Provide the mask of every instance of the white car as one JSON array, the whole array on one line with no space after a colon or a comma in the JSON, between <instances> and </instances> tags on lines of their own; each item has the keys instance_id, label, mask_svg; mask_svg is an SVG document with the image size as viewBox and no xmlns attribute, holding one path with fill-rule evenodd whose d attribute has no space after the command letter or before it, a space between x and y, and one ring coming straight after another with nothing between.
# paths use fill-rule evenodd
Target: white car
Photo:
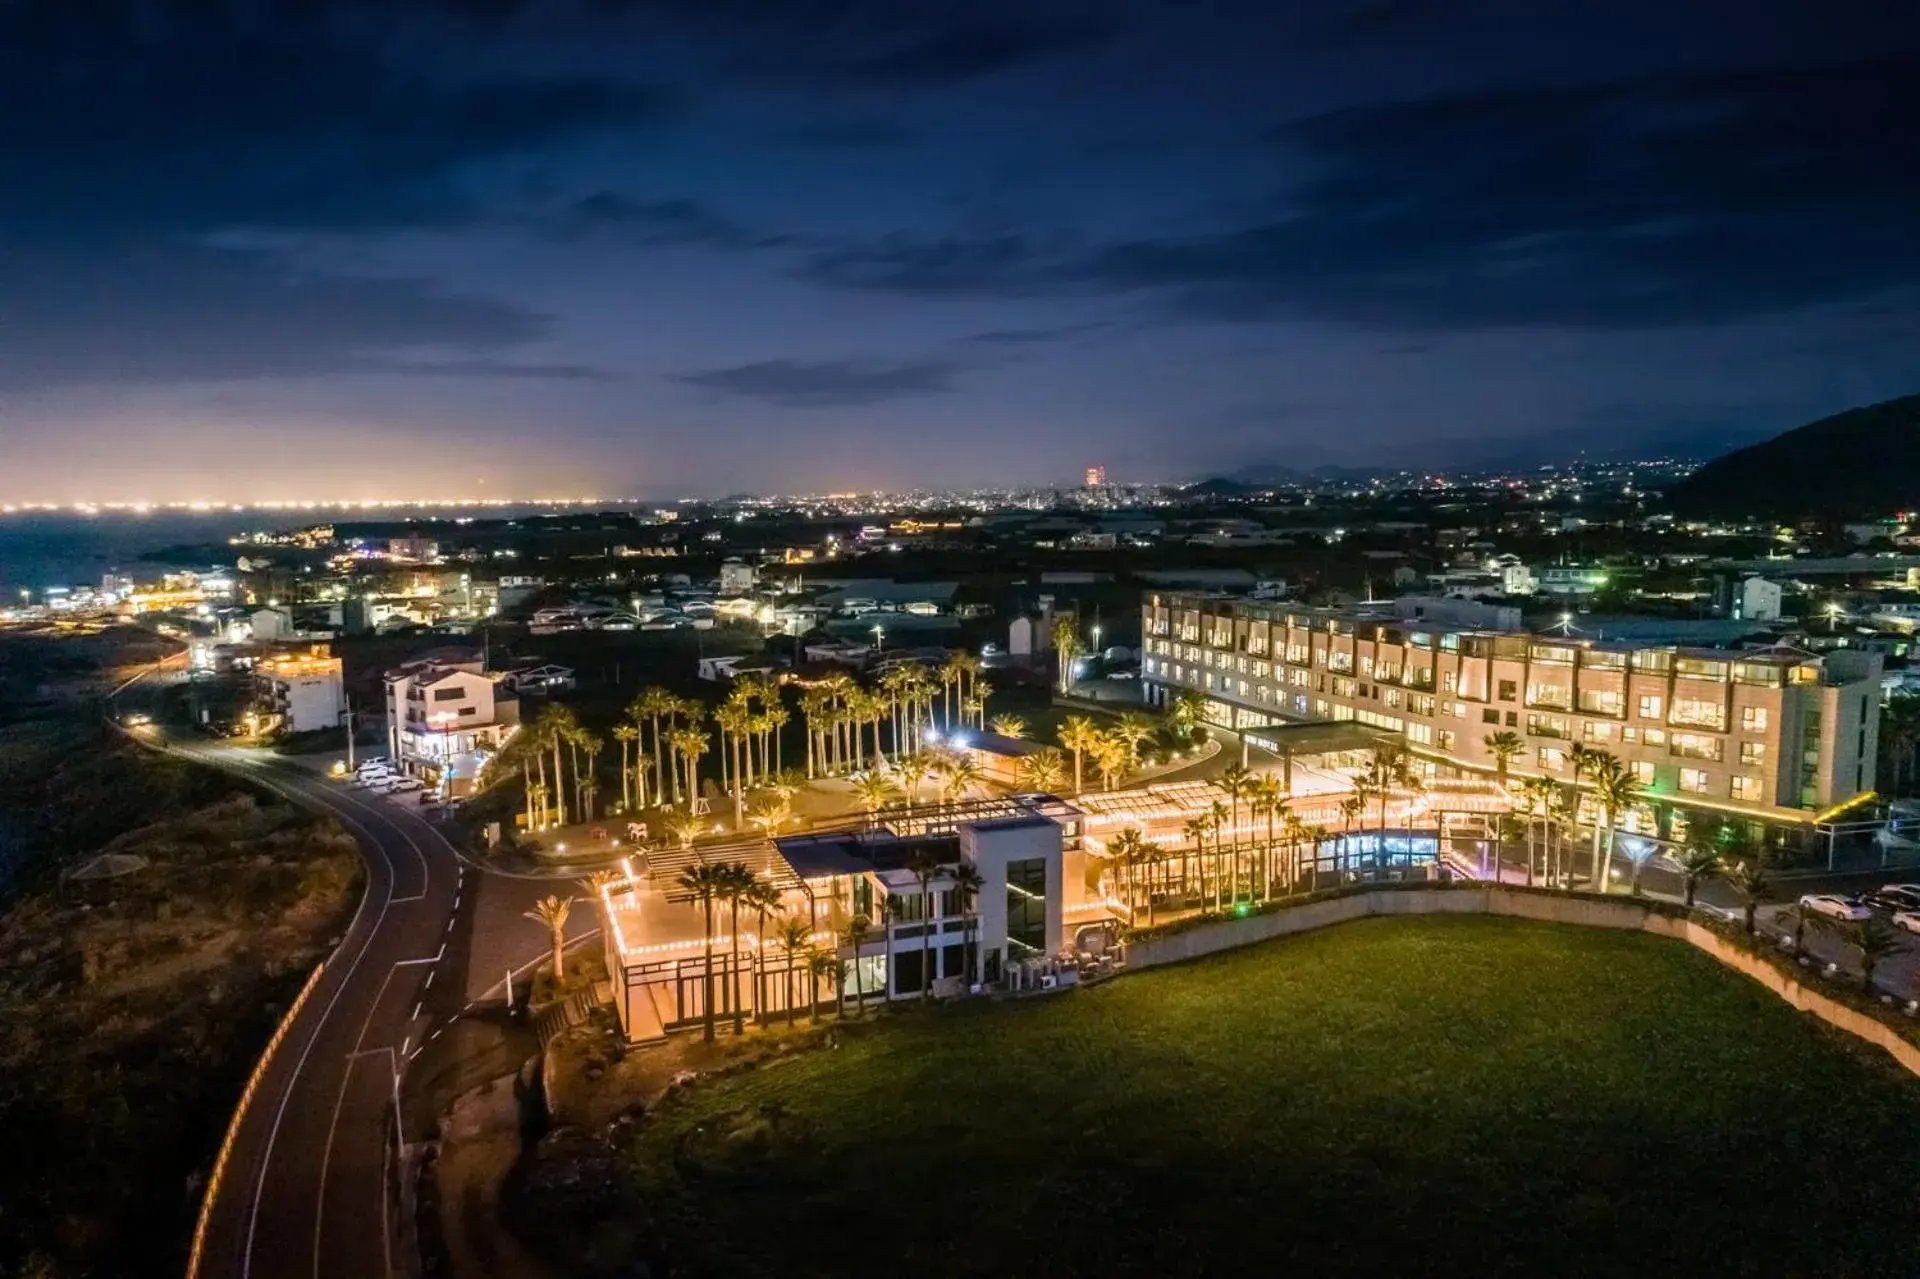
<instances>
[{"instance_id":1,"label":"white car","mask_svg":"<svg viewBox=\"0 0 1920 1279\"><path fill-rule=\"evenodd\" d=\"M1920 911L1908 910L1896 912L1892 915L1892 922L1894 926L1910 933L1920 933Z\"/></svg>"},{"instance_id":2,"label":"white car","mask_svg":"<svg viewBox=\"0 0 1920 1279\"><path fill-rule=\"evenodd\" d=\"M1802 909L1837 920L1848 922L1860 922L1871 918L1870 908L1855 899L1833 894L1808 894L1799 898L1799 905Z\"/></svg>"},{"instance_id":3,"label":"white car","mask_svg":"<svg viewBox=\"0 0 1920 1279\"><path fill-rule=\"evenodd\" d=\"M1889 883L1881 886L1878 891L1882 893L1896 895L1909 895L1920 899L1920 883Z\"/></svg>"},{"instance_id":4,"label":"white car","mask_svg":"<svg viewBox=\"0 0 1920 1279\"><path fill-rule=\"evenodd\" d=\"M386 789L386 793L396 793L422 790L424 785L418 778L402 777L393 781Z\"/></svg>"}]
</instances>

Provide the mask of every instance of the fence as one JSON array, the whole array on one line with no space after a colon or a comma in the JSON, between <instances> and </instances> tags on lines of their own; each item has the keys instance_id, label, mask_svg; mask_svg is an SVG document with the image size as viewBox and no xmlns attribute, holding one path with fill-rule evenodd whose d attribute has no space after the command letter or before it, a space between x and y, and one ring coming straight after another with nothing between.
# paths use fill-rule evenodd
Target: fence
<instances>
[{"instance_id":1,"label":"fence","mask_svg":"<svg viewBox=\"0 0 1920 1279\"><path fill-rule=\"evenodd\" d=\"M207 1181L193 1235L186 1275L188 1279L198 1279L209 1221L238 1132L259 1084L269 1066L276 1051L326 967L324 961L315 967L280 1021L257 1061L231 1117Z\"/></svg>"},{"instance_id":2,"label":"fence","mask_svg":"<svg viewBox=\"0 0 1920 1279\"><path fill-rule=\"evenodd\" d=\"M1127 971L1188 960L1245 945L1372 916L1443 914L1489 914L1580 926L1642 931L1684 941L1761 984L1791 1005L1888 1052L1909 1072L1920 1076L1920 1046L1912 1037L1920 1027L1895 1026L1876 1014L1799 980L1792 967L1748 948L1690 917L1681 907L1641 900L1481 886L1459 887L1413 886L1392 889L1372 888L1246 917L1192 926L1127 943Z\"/></svg>"}]
</instances>

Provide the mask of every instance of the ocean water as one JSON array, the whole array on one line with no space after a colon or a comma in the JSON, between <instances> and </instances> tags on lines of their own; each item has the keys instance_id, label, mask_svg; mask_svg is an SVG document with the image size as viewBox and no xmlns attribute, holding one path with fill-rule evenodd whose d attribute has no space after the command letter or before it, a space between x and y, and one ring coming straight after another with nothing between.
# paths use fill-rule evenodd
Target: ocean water
<instances>
[{"instance_id":1,"label":"ocean water","mask_svg":"<svg viewBox=\"0 0 1920 1279\"><path fill-rule=\"evenodd\" d=\"M0 600L15 600L23 589L38 595L51 587L97 586L108 572L126 573L139 581L153 580L169 569L211 567L199 562L162 563L140 560L142 554L170 546L195 543L224 543L228 537L272 524L257 513L156 514L108 513L90 517L66 512L0 513ZM221 555L220 561L231 564L232 555Z\"/></svg>"}]
</instances>

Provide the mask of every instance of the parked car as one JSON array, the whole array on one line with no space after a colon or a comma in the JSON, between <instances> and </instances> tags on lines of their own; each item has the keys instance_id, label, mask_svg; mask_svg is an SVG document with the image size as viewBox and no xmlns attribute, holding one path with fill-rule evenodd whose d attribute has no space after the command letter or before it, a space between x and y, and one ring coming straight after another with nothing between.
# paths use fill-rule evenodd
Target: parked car
<instances>
[{"instance_id":1,"label":"parked car","mask_svg":"<svg viewBox=\"0 0 1920 1279\"><path fill-rule=\"evenodd\" d=\"M1891 883L1880 886L1878 893L1894 893L1908 895L1920 900L1920 883Z\"/></svg>"},{"instance_id":2,"label":"parked car","mask_svg":"<svg viewBox=\"0 0 1920 1279\"><path fill-rule=\"evenodd\" d=\"M1892 922L1895 927L1911 933L1920 933L1920 910L1904 910L1893 913Z\"/></svg>"},{"instance_id":3,"label":"parked car","mask_svg":"<svg viewBox=\"0 0 1920 1279\"><path fill-rule=\"evenodd\" d=\"M395 780L388 788L388 793L410 792L423 789L424 785L419 779L411 777L402 777Z\"/></svg>"},{"instance_id":4,"label":"parked car","mask_svg":"<svg viewBox=\"0 0 1920 1279\"><path fill-rule=\"evenodd\" d=\"M1799 905L1802 909L1837 920L1848 922L1858 922L1871 918L1871 911L1865 904L1855 899L1835 894L1807 894L1799 898Z\"/></svg>"},{"instance_id":5,"label":"parked car","mask_svg":"<svg viewBox=\"0 0 1920 1279\"><path fill-rule=\"evenodd\" d=\"M1920 911L1920 891L1908 891L1907 886L1897 885L1888 885L1866 896L1865 900L1868 905L1893 912L1906 911Z\"/></svg>"}]
</instances>

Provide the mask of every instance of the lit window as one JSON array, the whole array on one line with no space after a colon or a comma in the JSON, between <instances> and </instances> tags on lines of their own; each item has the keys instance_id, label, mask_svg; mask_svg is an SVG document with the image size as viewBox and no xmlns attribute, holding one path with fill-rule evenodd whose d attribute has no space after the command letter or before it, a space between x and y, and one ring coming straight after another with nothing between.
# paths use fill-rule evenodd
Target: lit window
<instances>
[{"instance_id":1,"label":"lit window","mask_svg":"<svg viewBox=\"0 0 1920 1279\"><path fill-rule=\"evenodd\" d=\"M1747 776L1737 776L1732 779L1731 795L1735 800L1758 801L1763 797L1761 783L1758 778Z\"/></svg>"},{"instance_id":2,"label":"lit window","mask_svg":"<svg viewBox=\"0 0 1920 1279\"><path fill-rule=\"evenodd\" d=\"M1743 730L1751 732L1764 732L1768 729L1769 719L1767 708L1750 706L1741 708L1741 725Z\"/></svg>"},{"instance_id":3,"label":"lit window","mask_svg":"<svg viewBox=\"0 0 1920 1279\"><path fill-rule=\"evenodd\" d=\"M1764 743L1753 741L1746 741L1741 744L1740 755L1740 760L1743 765L1760 765L1764 763L1766 751Z\"/></svg>"},{"instance_id":4,"label":"lit window","mask_svg":"<svg viewBox=\"0 0 1920 1279\"><path fill-rule=\"evenodd\" d=\"M1693 769L1681 769L1679 777L1679 786L1682 791L1693 793L1705 793L1708 789L1708 775L1705 770Z\"/></svg>"},{"instance_id":5,"label":"lit window","mask_svg":"<svg viewBox=\"0 0 1920 1279\"><path fill-rule=\"evenodd\" d=\"M1424 745L1432 745L1434 732L1430 725L1416 722L1409 722L1406 727L1406 735L1410 741Z\"/></svg>"},{"instance_id":6,"label":"lit window","mask_svg":"<svg viewBox=\"0 0 1920 1279\"><path fill-rule=\"evenodd\" d=\"M1651 763L1643 761L1634 761L1631 766L1634 779L1638 784L1644 787L1651 787L1655 780L1656 773L1655 766Z\"/></svg>"},{"instance_id":7,"label":"lit window","mask_svg":"<svg viewBox=\"0 0 1920 1279\"><path fill-rule=\"evenodd\" d=\"M1564 752L1557 748L1541 747L1538 752L1539 765L1542 769L1550 771L1563 771L1566 765L1566 757Z\"/></svg>"},{"instance_id":8,"label":"lit window","mask_svg":"<svg viewBox=\"0 0 1920 1279\"><path fill-rule=\"evenodd\" d=\"M1660 719L1662 711L1662 697L1655 695L1644 695L1639 698L1639 714L1642 719Z\"/></svg>"}]
</instances>

